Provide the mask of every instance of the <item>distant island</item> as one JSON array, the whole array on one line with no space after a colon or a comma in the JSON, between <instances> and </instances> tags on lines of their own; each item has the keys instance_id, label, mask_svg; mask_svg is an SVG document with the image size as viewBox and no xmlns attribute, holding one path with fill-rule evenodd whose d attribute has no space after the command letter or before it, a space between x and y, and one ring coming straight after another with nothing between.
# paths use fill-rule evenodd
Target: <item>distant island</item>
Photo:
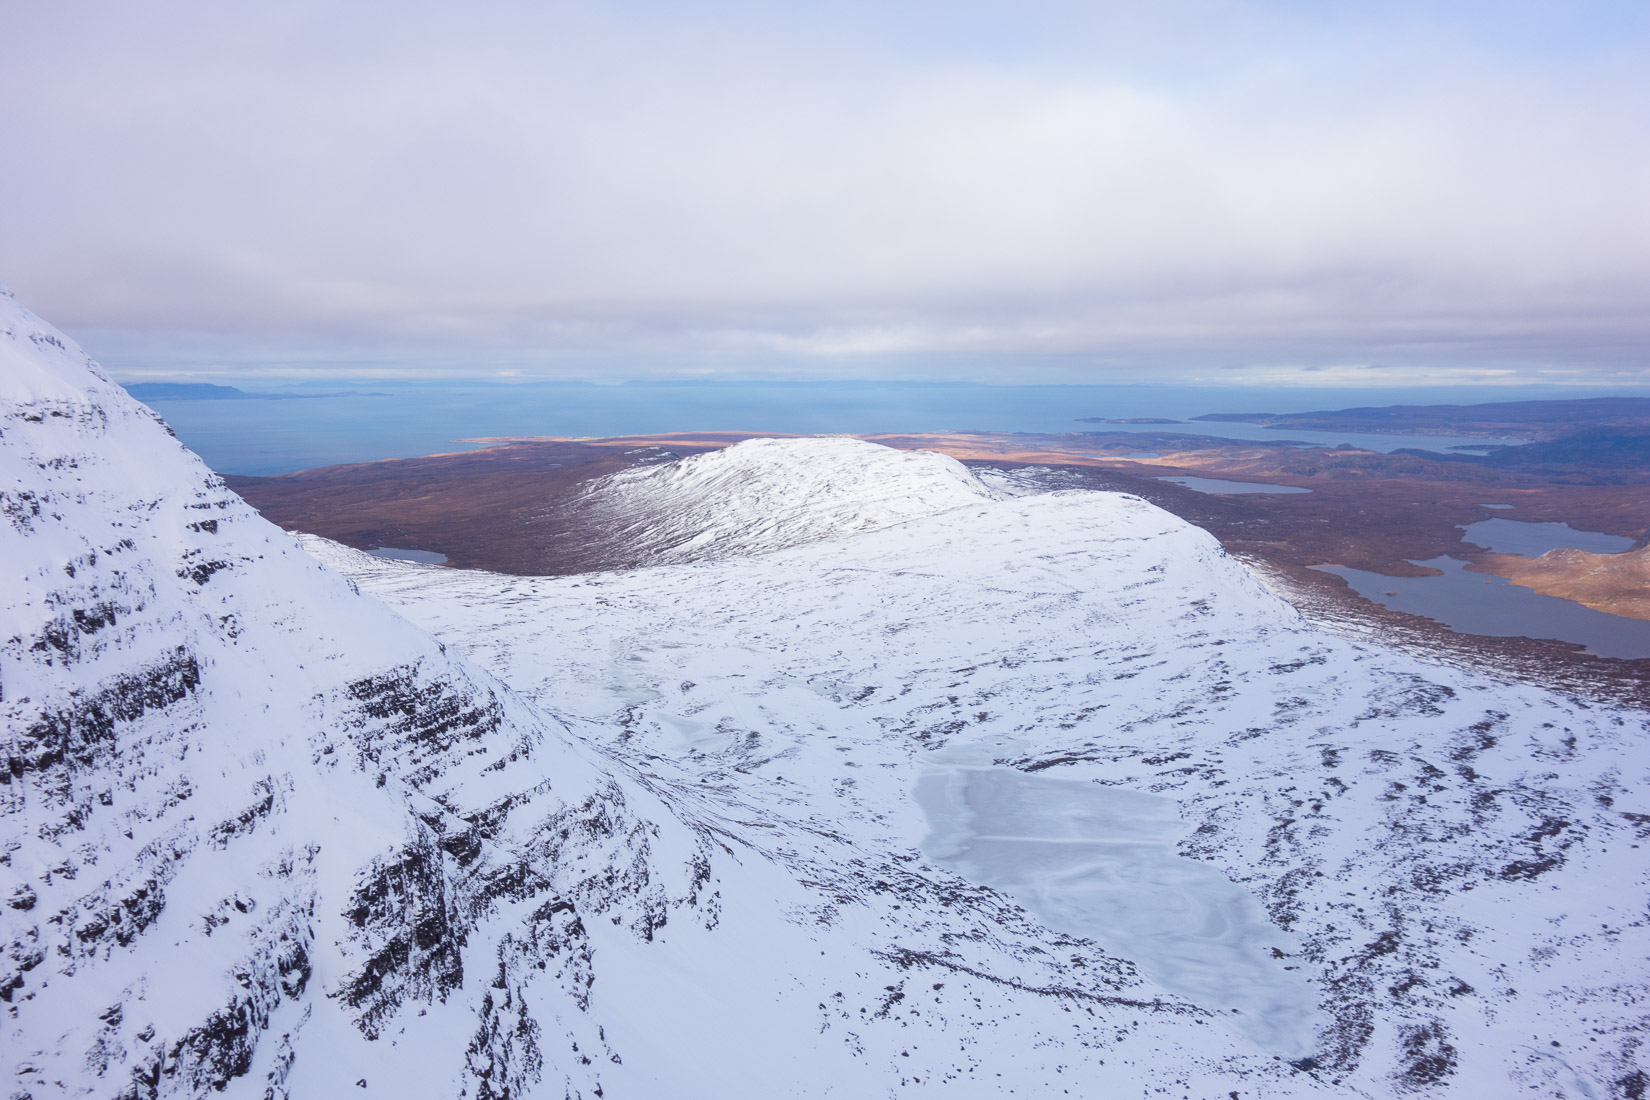
<instances>
[{"instance_id":1,"label":"distant island","mask_svg":"<svg viewBox=\"0 0 1650 1100\"><path fill-rule=\"evenodd\" d=\"M206 383L153 382L128 384L124 387L131 395L146 403L156 400L279 400L348 397L387 397L392 395L380 392L278 393L242 391L236 387Z\"/></svg>"},{"instance_id":2,"label":"distant island","mask_svg":"<svg viewBox=\"0 0 1650 1100\"><path fill-rule=\"evenodd\" d=\"M1252 423L1283 430L1315 430L1406 435L1433 435L1450 434L1467 437L1550 441L1587 428L1650 431L1650 397L1603 397L1571 400L1502 402L1471 405L1401 405L1294 413L1212 413L1193 417L1194 421Z\"/></svg>"}]
</instances>

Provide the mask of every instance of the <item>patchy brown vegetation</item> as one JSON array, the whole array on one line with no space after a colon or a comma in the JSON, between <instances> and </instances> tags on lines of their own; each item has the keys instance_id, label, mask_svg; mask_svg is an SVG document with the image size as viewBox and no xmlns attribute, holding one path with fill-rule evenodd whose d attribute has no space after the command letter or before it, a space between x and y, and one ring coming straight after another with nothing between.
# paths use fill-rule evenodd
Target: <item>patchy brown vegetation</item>
<instances>
[{"instance_id":1,"label":"patchy brown vegetation","mask_svg":"<svg viewBox=\"0 0 1650 1100\"><path fill-rule=\"evenodd\" d=\"M1569 643L1459 635L1425 619L1387 610L1356 595L1337 577L1310 568L1332 563L1401 577L1431 572L1410 563L1449 554L1533 588L1619 614L1640 614L1650 599L1650 579L1643 570L1647 552L1615 556L1565 552L1534 561L1494 554L1462 542L1461 527L1486 518L1567 522L1574 527L1646 541L1650 533L1650 498L1643 485L1563 483L1532 473L1440 458L1148 432L1053 435L938 433L863 437L896 448L937 450L974 465L1051 467L1076 485L1135 493L1215 535L1227 549L1269 572L1277 584L1325 619L1359 620L1377 634L1562 688L1609 683L1637 700L1650 676L1650 662L1591 658ZM757 434L718 432L592 439L501 439L486 450L327 468L268 478L228 477L231 486L274 522L365 549L388 546L438 551L456 566L524 575L560 575L610 567L602 539L580 528L584 511L570 506L588 480L630 466L724 447ZM1158 479L1171 476L1197 476L1306 487L1309 494L1213 496ZM1154 459L1125 458L1155 452Z\"/></svg>"},{"instance_id":2,"label":"patchy brown vegetation","mask_svg":"<svg viewBox=\"0 0 1650 1100\"><path fill-rule=\"evenodd\" d=\"M437 551L456 566L519 574L579 572L559 551L557 533L539 519L554 503L576 494L585 481L628 466L648 455L626 454L656 445L651 441L537 441L530 444L508 443L482 450L323 468L269 477L226 476L228 485L271 520L288 529L310 532L365 550L385 546ZM694 453L720 444L673 447L674 454Z\"/></svg>"},{"instance_id":3,"label":"patchy brown vegetation","mask_svg":"<svg viewBox=\"0 0 1650 1100\"><path fill-rule=\"evenodd\" d=\"M1213 533L1232 551L1296 566L1335 564L1405 577L1429 572L1408 563L1450 554L1475 562L1498 558L1463 542L1460 527L1488 517L1565 522L1582 529L1646 540L1650 533L1650 498L1636 485L1557 485L1534 475L1406 455L1343 449L1333 450L1157 433L1042 435L929 434L865 436L888 446L936 450L965 461L1089 470L1108 475L1107 484L1140 494ZM557 527L557 504L576 494L585 481L635 463L724 447L753 434L720 432L585 440L517 439L477 451L318 469L266 478L230 477L231 486L280 525L323 535L358 547L403 546L442 552L456 565L524 574L557 574L576 571L561 553L574 533ZM1306 494L1222 496L1203 493L1157 479L1190 475L1310 488ZM1122 457L1144 450L1161 456L1147 461Z\"/></svg>"},{"instance_id":4,"label":"patchy brown vegetation","mask_svg":"<svg viewBox=\"0 0 1650 1100\"><path fill-rule=\"evenodd\" d=\"M1574 549L1554 550L1532 560L1508 554L1488 554L1473 567L1480 571L1491 572L1543 594L1561 597L1610 613L1650 620L1650 547L1619 554L1597 554Z\"/></svg>"},{"instance_id":5,"label":"patchy brown vegetation","mask_svg":"<svg viewBox=\"0 0 1650 1100\"><path fill-rule=\"evenodd\" d=\"M1411 455L1340 449L1302 448L1277 444L1152 433L1117 433L1091 436L1034 436L926 435L869 437L892 446L924 446L967 460L1084 467L1108 471L1117 483L1217 535L1231 551L1295 566L1342 565L1397 576L1424 575L1431 571L1408 564L1448 554L1478 562L1489 555L1463 542L1460 527L1490 517L1568 523L1577 528L1643 540L1650 536L1650 498L1640 485L1560 485L1533 475ZM1199 476L1309 488L1307 494L1216 496L1155 479L1171 476ZM1161 456L1150 460L1126 460L1121 455L1147 451ZM1513 505L1491 510L1485 504Z\"/></svg>"}]
</instances>

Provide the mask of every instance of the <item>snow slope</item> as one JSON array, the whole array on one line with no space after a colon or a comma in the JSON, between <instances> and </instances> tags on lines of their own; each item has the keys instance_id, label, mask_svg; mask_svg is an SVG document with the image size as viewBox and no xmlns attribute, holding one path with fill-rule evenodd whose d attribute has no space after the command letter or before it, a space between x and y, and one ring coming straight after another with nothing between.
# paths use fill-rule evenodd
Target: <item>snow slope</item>
<instances>
[{"instance_id":1,"label":"snow slope","mask_svg":"<svg viewBox=\"0 0 1650 1100\"><path fill-rule=\"evenodd\" d=\"M793 973L820 1001L817 1042L902 1066L901 1082L990 1081L957 1094L1076 1095L1594 1097L1638 1095L1644 1084L1648 875L1641 841L1650 834L1645 714L1598 707L1320 634L1265 591L1206 534L1131 496L1064 492L974 504L874 532L750 558L582 577L522 578L396 565L316 541L311 546L362 585L569 723L594 731L683 804L818 890L789 914L827 943L845 931L889 963L867 983L889 999L865 1004L861 975ZM1168 825L1155 798L1171 800L1181 827ZM979 790L979 774L1024 778ZM1234 965L1250 968L1249 989L1231 981Z\"/></svg>"},{"instance_id":2,"label":"snow slope","mask_svg":"<svg viewBox=\"0 0 1650 1100\"><path fill-rule=\"evenodd\" d=\"M902 451L850 438L829 438L755 439L674 462L627 469L594 481L571 507L582 516L578 525L601 533L628 564L658 564L722 558L760 552L872 530L1000 496L953 458L928 451Z\"/></svg>"},{"instance_id":3,"label":"snow slope","mask_svg":"<svg viewBox=\"0 0 1650 1100\"><path fill-rule=\"evenodd\" d=\"M311 558L241 502L73 344L0 294L0 626L7 781L0 798L0 1074L11 1096L359 1095L358 1080L387 1095L517 1095L528 1080L555 1095L597 1095L607 1051L587 1011L592 923L608 938L644 945L658 925L684 909L705 912L709 843L551 721ZM602 1059L566 1056L569 1043Z\"/></svg>"},{"instance_id":4,"label":"snow slope","mask_svg":"<svg viewBox=\"0 0 1650 1100\"><path fill-rule=\"evenodd\" d=\"M1514 687L1318 635L1196 530L1133 497L1079 492L997 499L940 462L906 466L844 448L864 483L845 489L810 448L755 448L738 486L818 482L792 522L685 476L682 499L656 492L647 514L726 549L833 535L767 554L561 579L511 578L390 562L311 540L326 569L250 511L68 341L0 296L0 662L8 776L0 816L0 1070L13 1096L915 1097L920 1096L1628 1096L1642 1091L1647 825L1644 717ZM1151 875L1162 920L1106 876ZM1220 987L1235 958L1269 993Z\"/></svg>"}]
</instances>

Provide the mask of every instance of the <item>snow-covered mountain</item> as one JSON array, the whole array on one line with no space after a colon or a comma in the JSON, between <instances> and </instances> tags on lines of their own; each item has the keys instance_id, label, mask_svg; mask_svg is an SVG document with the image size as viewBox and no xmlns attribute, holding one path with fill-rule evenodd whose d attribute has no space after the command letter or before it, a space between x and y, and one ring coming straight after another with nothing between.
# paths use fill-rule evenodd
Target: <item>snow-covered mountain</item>
<instances>
[{"instance_id":1,"label":"snow-covered mountain","mask_svg":"<svg viewBox=\"0 0 1650 1100\"><path fill-rule=\"evenodd\" d=\"M1074 1080L1073 1094L1297 1095L1630 1096L1640 1087L1646 935L1646 720L1641 712L1609 710L1323 635L1266 592L1204 533L1131 496L1071 492L976 504L876 532L746 559L594 576L528 579L401 565L314 541L315 550L370 591L579 728L605 730L607 747L822 893L794 911L826 938L841 929L899 968L873 978L914 1003L895 1033L915 1079L1003 1072L1005 1085L1039 1094ZM883 1031L879 1008L855 1009L821 1011L821 1034L865 1047Z\"/></svg>"},{"instance_id":2,"label":"snow-covered mountain","mask_svg":"<svg viewBox=\"0 0 1650 1100\"><path fill-rule=\"evenodd\" d=\"M605 545L604 559L631 565L665 564L743 556L881 528L1001 496L953 458L929 451L903 451L844 437L798 439L755 439L669 463L641 465L596 479L566 508L578 517L568 524Z\"/></svg>"},{"instance_id":3,"label":"snow-covered mountain","mask_svg":"<svg viewBox=\"0 0 1650 1100\"><path fill-rule=\"evenodd\" d=\"M14 1096L358 1095L356 1084L391 1095L517 1096L528 1081L555 1095L596 1095L611 1053L590 1013L591 932L645 943L666 920L716 920L707 859L717 846L547 717L318 563L239 500L75 346L6 296L0 298L0 511L3 706L8 772L0 821L1 1071Z\"/></svg>"},{"instance_id":4,"label":"snow-covered mountain","mask_svg":"<svg viewBox=\"0 0 1650 1100\"><path fill-rule=\"evenodd\" d=\"M316 560L249 510L59 333L0 297L3 688L9 775L0 827L1 1067L15 1094L124 1096L825 1097L907 1096L1642 1096L1649 815L1645 718L1324 636L1266 591L1206 534L1131 496L1077 492L1012 497L942 460L830 439L728 449L597 489L653 555L720 558L560 579L509 577L403 564L307 539Z\"/></svg>"}]
</instances>

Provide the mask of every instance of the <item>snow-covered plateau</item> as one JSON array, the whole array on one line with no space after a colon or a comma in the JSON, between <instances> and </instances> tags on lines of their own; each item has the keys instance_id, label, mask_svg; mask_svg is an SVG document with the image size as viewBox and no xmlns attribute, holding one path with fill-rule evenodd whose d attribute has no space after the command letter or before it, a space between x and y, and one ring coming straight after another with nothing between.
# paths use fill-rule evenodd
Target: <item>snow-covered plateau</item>
<instances>
[{"instance_id":1,"label":"snow-covered plateau","mask_svg":"<svg viewBox=\"0 0 1650 1100\"><path fill-rule=\"evenodd\" d=\"M0 807L0 1068L12 1097L827 1097L1643 1097L1650 822L1646 717L1322 634L1264 588L1203 532L1132 496L983 483L952 460L846 440L762 441L626 473L592 489L591 510L661 565L557 578L510 577L389 561L314 538L298 543L254 513L68 339L0 295L0 532L7 782Z\"/></svg>"}]
</instances>

